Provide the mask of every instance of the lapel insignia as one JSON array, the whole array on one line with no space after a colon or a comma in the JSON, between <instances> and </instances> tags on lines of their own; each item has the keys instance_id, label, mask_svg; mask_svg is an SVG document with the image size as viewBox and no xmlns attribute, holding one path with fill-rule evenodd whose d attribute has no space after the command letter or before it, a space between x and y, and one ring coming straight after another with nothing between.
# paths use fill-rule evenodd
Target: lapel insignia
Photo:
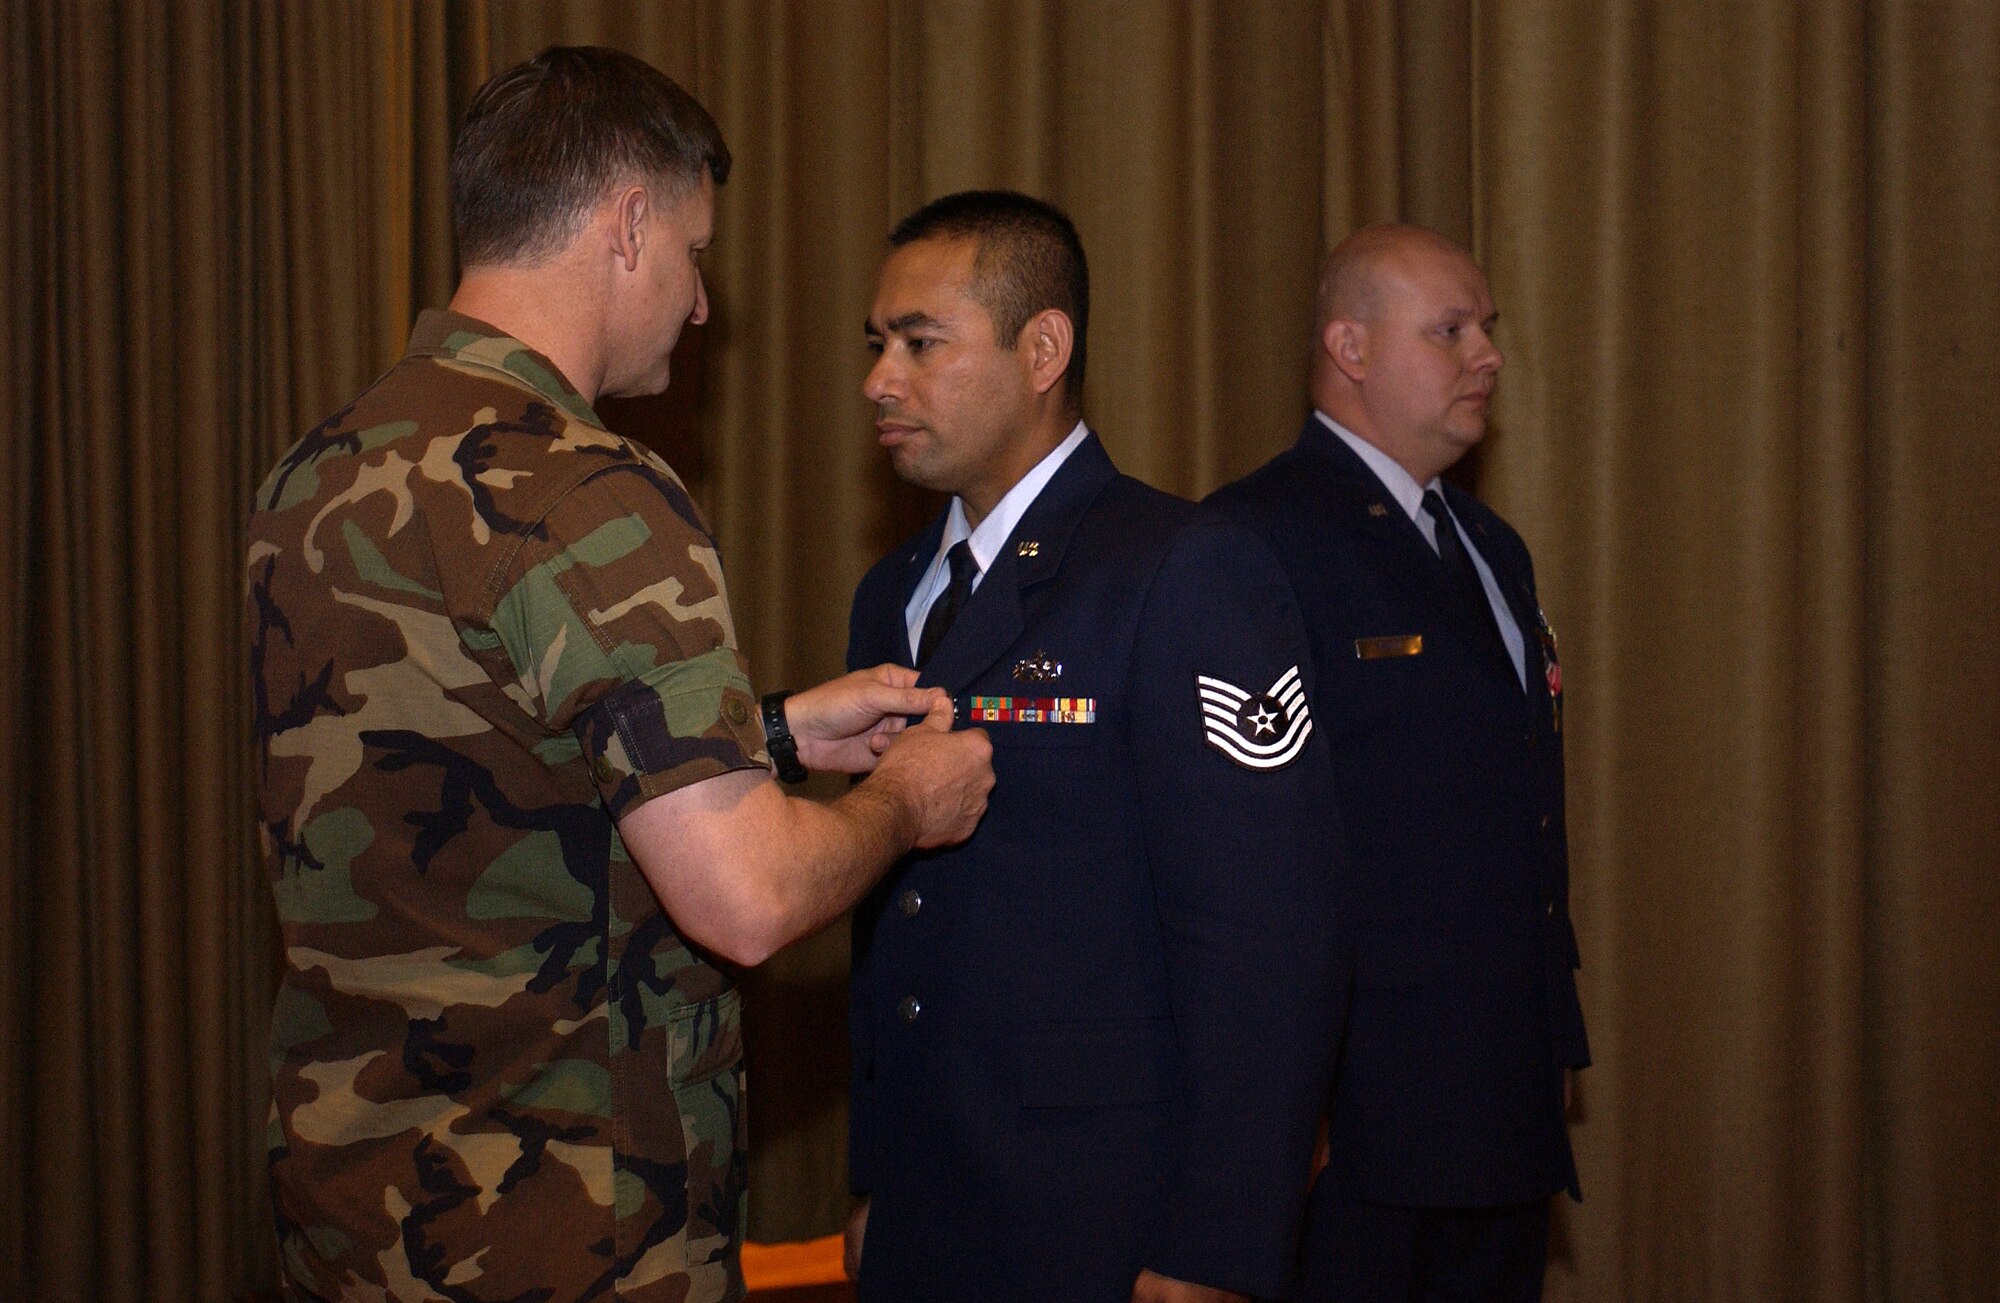
<instances>
[{"instance_id":1,"label":"lapel insignia","mask_svg":"<svg viewBox=\"0 0 2000 1303\"><path fill-rule=\"evenodd\" d=\"M1016 555L1020 558L1033 558L1039 556L1039 540L1023 540L1016 543Z\"/></svg>"},{"instance_id":2,"label":"lapel insignia","mask_svg":"<svg viewBox=\"0 0 2000 1303\"><path fill-rule=\"evenodd\" d=\"M1014 666L1012 672L1014 678L1020 682L1037 684L1054 682L1061 677L1063 670L1062 662L1051 659L1043 650L1019 661Z\"/></svg>"},{"instance_id":3,"label":"lapel insignia","mask_svg":"<svg viewBox=\"0 0 2000 1303\"><path fill-rule=\"evenodd\" d=\"M1197 674L1196 682L1205 742L1241 767L1261 771L1277 770L1292 762L1301 753L1313 729L1298 666L1288 668L1266 691L1254 693L1221 679Z\"/></svg>"},{"instance_id":4,"label":"lapel insignia","mask_svg":"<svg viewBox=\"0 0 2000 1303\"><path fill-rule=\"evenodd\" d=\"M1386 505L1380 502L1370 502L1367 507L1368 513L1371 517L1380 518L1386 517L1388 513Z\"/></svg>"},{"instance_id":5,"label":"lapel insignia","mask_svg":"<svg viewBox=\"0 0 2000 1303\"><path fill-rule=\"evenodd\" d=\"M1557 651L1556 635L1538 603L1536 609L1536 634L1542 655L1546 683L1551 703L1553 731L1559 734L1562 726L1562 673Z\"/></svg>"},{"instance_id":6,"label":"lapel insignia","mask_svg":"<svg viewBox=\"0 0 2000 1303\"><path fill-rule=\"evenodd\" d=\"M973 696L968 699L968 716L973 723L1066 724L1090 724L1095 722L1096 704L1095 698L1040 698L997 696Z\"/></svg>"}]
</instances>

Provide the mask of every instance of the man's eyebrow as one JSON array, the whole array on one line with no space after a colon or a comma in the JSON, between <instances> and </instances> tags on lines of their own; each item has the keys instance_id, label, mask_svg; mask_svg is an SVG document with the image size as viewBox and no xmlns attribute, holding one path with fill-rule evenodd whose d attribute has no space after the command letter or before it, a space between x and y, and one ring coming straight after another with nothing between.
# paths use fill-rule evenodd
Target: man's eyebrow
<instances>
[{"instance_id":1,"label":"man's eyebrow","mask_svg":"<svg viewBox=\"0 0 2000 1303\"><path fill-rule=\"evenodd\" d=\"M913 311L891 319L885 328L892 333L903 333L920 328L935 328L943 325L939 320L922 311Z\"/></svg>"},{"instance_id":2,"label":"man's eyebrow","mask_svg":"<svg viewBox=\"0 0 2000 1303\"><path fill-rule=\"evenodd\" d=\"M1475 306L1458 306L1445 309L1437 319L1441 322L1478 322L1482 329L1490 331L1500 318L1500 314L1496 311L1482 318Z\"/></svg>"}]
</instances>

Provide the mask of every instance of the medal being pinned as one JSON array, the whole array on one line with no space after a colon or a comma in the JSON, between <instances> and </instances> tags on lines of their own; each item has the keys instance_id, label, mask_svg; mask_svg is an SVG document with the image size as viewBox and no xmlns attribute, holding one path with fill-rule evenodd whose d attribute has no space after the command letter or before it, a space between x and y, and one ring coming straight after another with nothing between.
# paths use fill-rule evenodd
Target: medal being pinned
<instances>
[{"instance_id":1,"label":"medal being pinned","mask_svg":"<svg viewBox=\"0 0 2000 1303\"><path fill-rule=\"evenodd\" d=\"M1298 758L1311 734L1312 724L1299 669L1294 664L1263 692L1253 692L1218 678L1198 674L1196 680L1205 742L1240 766L1256 770L1278 770Z\"/></svg>"},{"instance_id":2,"label":"medal being pinned","mask_svg":"<svg viewBox=\"0 0 2000 1303\"><path fill-rule=\"evenodd\" d=\"M1563 707L1561 666L1558 658L1556 634L1538 604L1536 611L1536 633L1542 656L1546 683L1551 702L1553 732L1561 733Z\"/></svg>"}]
</instances>

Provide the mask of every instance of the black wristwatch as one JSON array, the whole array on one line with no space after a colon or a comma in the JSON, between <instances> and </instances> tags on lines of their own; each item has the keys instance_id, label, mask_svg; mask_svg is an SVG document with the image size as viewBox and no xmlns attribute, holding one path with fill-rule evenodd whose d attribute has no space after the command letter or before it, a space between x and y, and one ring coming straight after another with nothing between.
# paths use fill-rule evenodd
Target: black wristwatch
<instances>
[{"instance_id":1,"label":"black wristwatch","mask_svg":"<svg viewBox=\"0 0 2000 1303\"><path fill-rule=\"evenodd\" d=\"M784 704L791 692L778 690L761 698L761 712L768 753L779 778L790 785L804 782L810 774L799 758L797 742L786 721Z\"/></svg>"}]
</instances>

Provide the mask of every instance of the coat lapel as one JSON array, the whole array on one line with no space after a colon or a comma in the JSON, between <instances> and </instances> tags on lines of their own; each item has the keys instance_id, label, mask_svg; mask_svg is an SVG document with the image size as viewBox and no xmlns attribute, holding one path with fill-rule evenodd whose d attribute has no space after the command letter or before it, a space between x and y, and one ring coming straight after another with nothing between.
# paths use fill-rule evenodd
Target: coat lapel
<instances>
[{"instance_id":1,"label":"coat lapel","mask_svg":"<svg viewBox=\"0 0 2000 1303\"><path fill-rule=\"evenodd\" d=\"M1074 530L1093 501L1118 473L1093 432L1071 453L1023 515L923 671L920 686L940 685L955 694L964 691L1019 639L1024 626L1023 595L1056 575ZM940 530L932 535L926 565L942 535Z\"/></svg>"},{"instance_id":2,"label":"coat lapel","mask_svg":"<svg viewBox=\"0 0 2000 1303\"><path fill-rule=\"evenodd\" d=\"M1372 470L1345 442L1315 417L1309 417L1298 444L1328 469L1338 490L1334 507L1337 521L1376 555L1379 564L1397 583L1458 630L1495 672L1502 672L1517 692L1521 686L1510 658L1487 627L1475 623L1429 542ZM1496 547L1484 545L1478 549L1514 605L1509 579L1495 560ZM1453 511L1472 530L1472 522L1460 506L1466 495L1447 484L1446 493Z\"/></svg>"},{"instance_id":3,"label":"coat lapel","mask_svg":"<svg viewBox=\"0 0 2000 1303\"><path fill-rule=\"evenodd\" d=\"M1488 525L1494 514L1482 503L1457 487L1446 485L1452 511L1458 513L1493 575L1522 638L1523 648L1523 678L1526 692L1534 696L1542 676L1539 636L1542 620L1529 575L1515 565L1510 550Z\"/></svg>"},{"instance_id":4,"label":"coat lapel","mask_svg":"<svg viewBox=\"0 0 2000 1303\"><path fill-rule=\"evenodd\" d=\"M876 639L877 655L864 658L868 664L888 662L907 667L912 665L914 658L908 635L905 615L910 600L937 552L949 513L949 506L932 520L924 531L904 545L901 569L893 588L893 610L880 611L877 619L871 622L871 636Z\"/></svg>"},{"instance_id":5,"label":"coat lapel","mask_svg":"<svg viewBox=\"0 0 2000 1303\"><path fill-rule=\"evenodd\" d=\"M1312 417L1300 439L1300 447L1328 469L1337 492L1332 506L1335 522L1361 541L1403 588L1420 596L1428 606L1450 609L1455 603L1452 588L1430 544L1376 474L1339 436Z\"/></svg>"}]
</instances>

